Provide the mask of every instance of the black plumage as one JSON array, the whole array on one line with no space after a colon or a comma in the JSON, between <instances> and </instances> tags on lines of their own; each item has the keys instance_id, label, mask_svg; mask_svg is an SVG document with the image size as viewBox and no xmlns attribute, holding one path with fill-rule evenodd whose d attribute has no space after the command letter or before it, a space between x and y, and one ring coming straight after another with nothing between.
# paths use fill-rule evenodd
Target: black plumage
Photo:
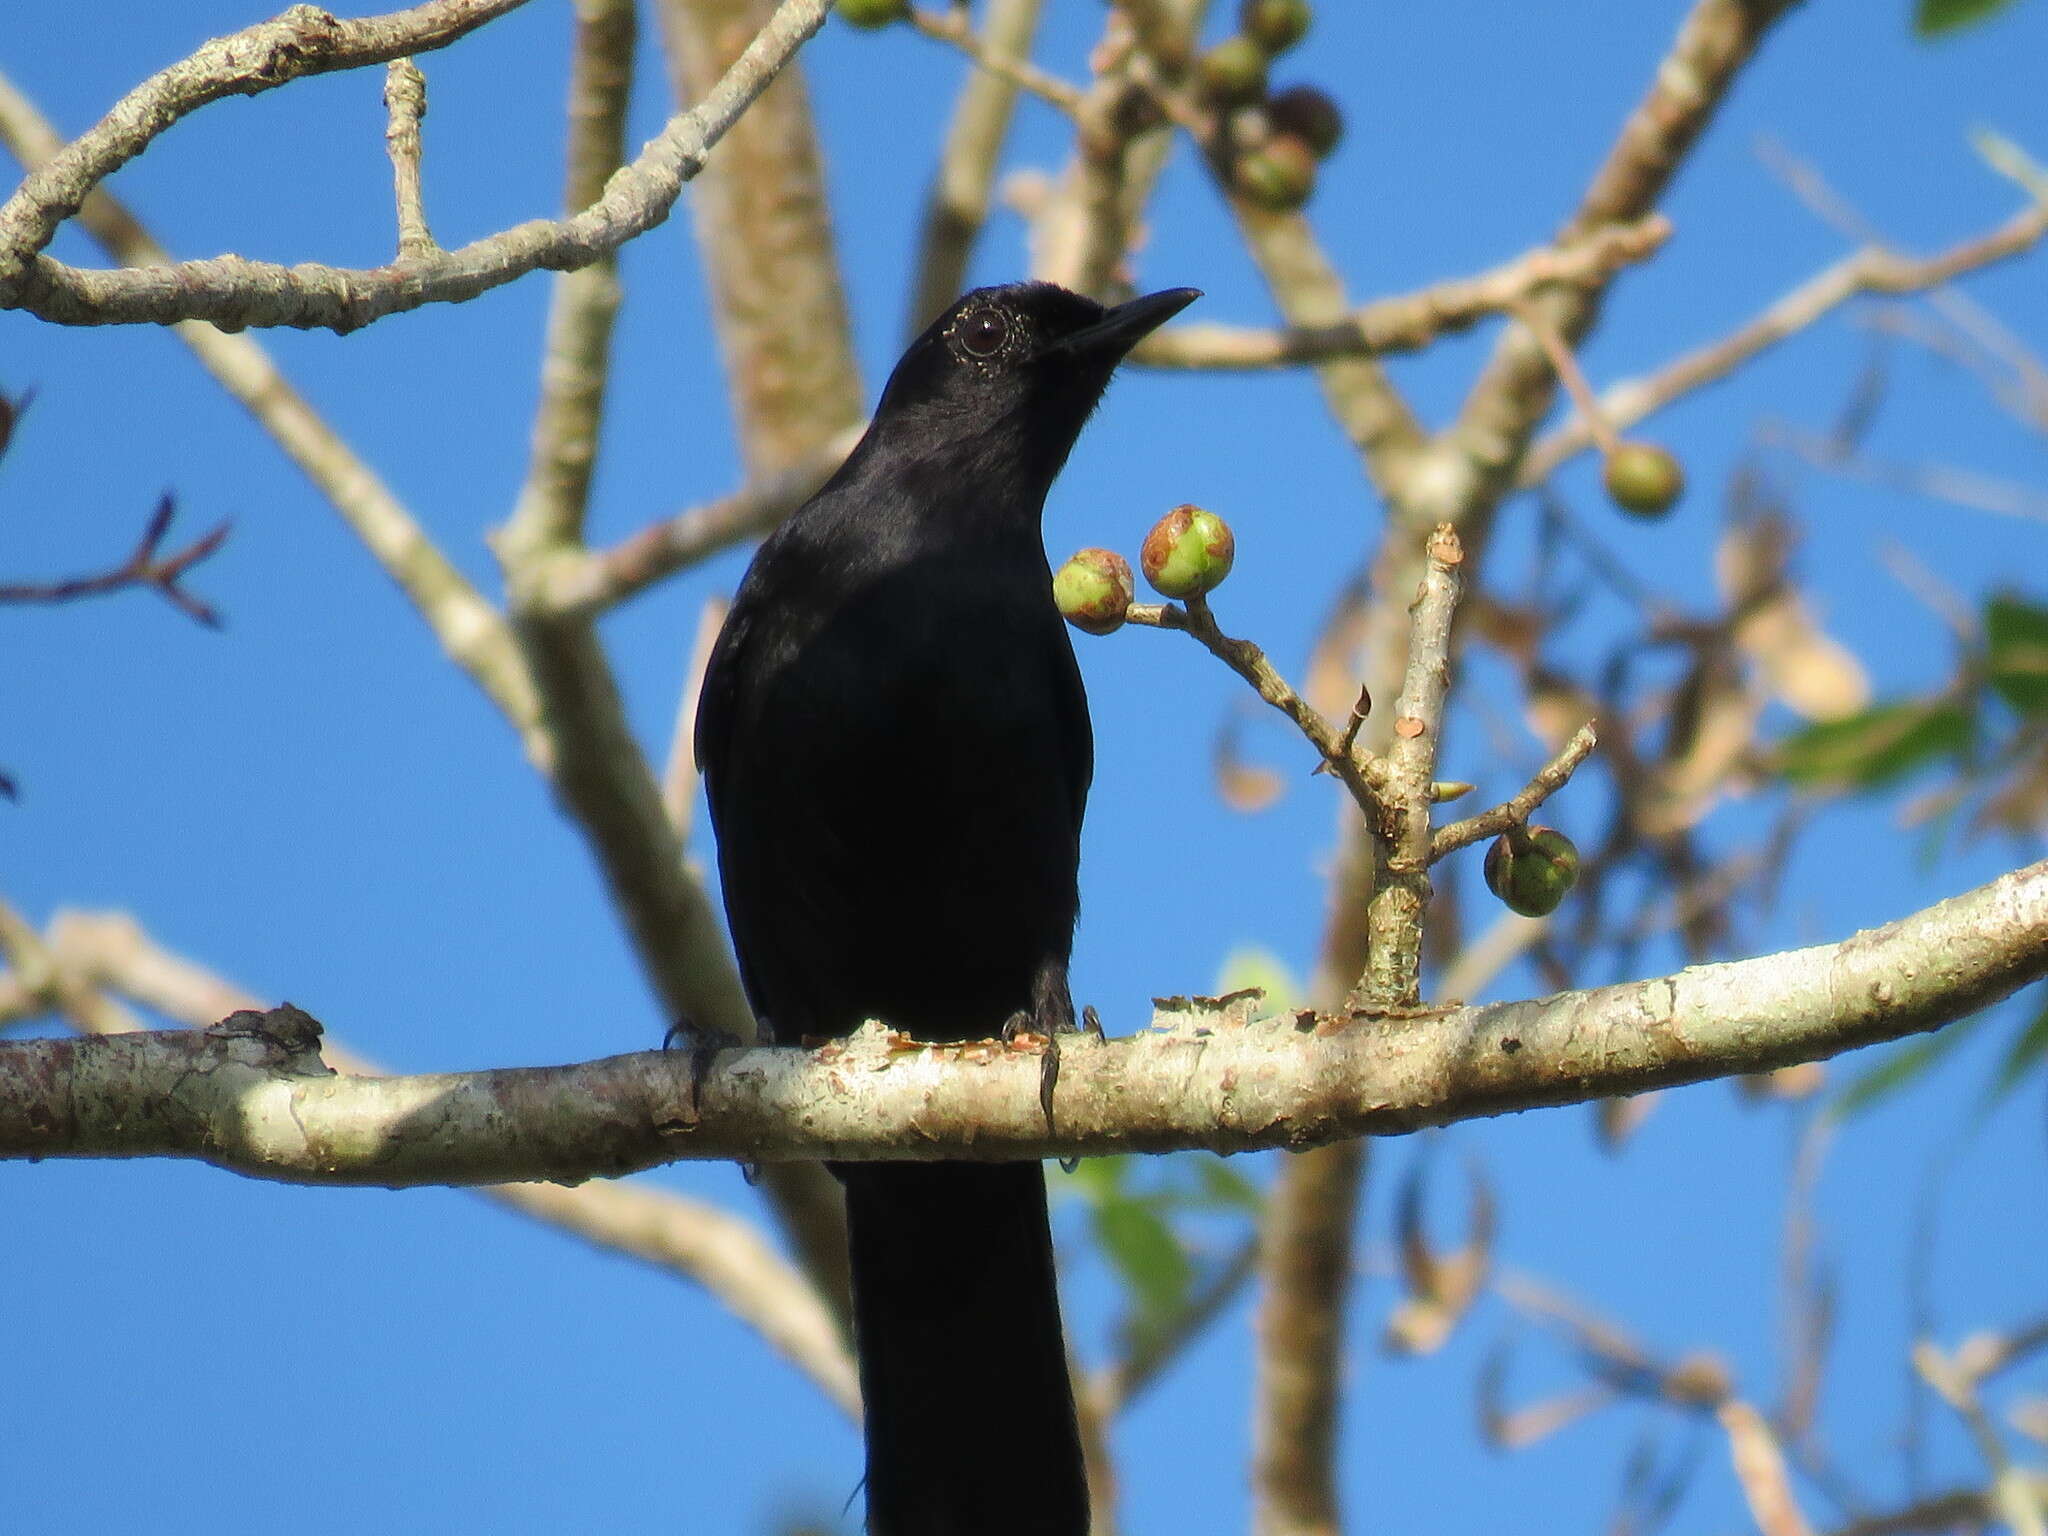
<instances>
[{"instance_id":1,"label":"black plumage","mask_svg":"<svg viewBox=\"0 0 2048 1536\"><path fill-rule=\"evenodd\" d=\"M777 1041L846 1034L870 1017L929 1041L989 1037L1018 1022L1048 1034L1074 1025L1066 971L1076 915L1079 838L1093 760L1086 702L1064 623L1053 605L1039 525L1045 496L1126 350L1196 296L1178 289L1109 309L1046 283L1023 283L969 293L911 344L889 381L869 430L838 473L759 548L707 667L696 728L731 930L751 1003ZM1041 1169L1031 1164L835 1165L848 1195L856 1327L866 1412L868 1530L879 1536L1080 1536L1087 1528L1087 1496L1060 1326Z\"/></svg>"}]
</instances>

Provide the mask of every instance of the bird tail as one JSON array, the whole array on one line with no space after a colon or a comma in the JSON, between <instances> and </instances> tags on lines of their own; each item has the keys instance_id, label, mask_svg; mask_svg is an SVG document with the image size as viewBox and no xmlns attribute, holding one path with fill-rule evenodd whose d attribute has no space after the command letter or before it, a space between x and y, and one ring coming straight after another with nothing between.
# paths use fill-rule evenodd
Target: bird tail
<instances>
[{"instance_id":1,"label":"bird tail","mask_svg":"<svg viewBox=\"0 0 2048 1536\"><path fill-rule=\"evenodd\" d=\"M855 1321L865 1411L867 1528L871 1536L1086 1536L1089 1521L1086 1482L1059 1313L1043 1175L1037 1163L837 1165L847 1193Z\"/></svg>"}]
</instances>

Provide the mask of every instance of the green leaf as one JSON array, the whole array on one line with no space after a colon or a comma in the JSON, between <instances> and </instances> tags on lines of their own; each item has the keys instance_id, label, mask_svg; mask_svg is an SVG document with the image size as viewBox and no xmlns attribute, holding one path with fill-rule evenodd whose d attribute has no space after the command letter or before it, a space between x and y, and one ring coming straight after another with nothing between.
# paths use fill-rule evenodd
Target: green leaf
<instances>
[{"instance_id":1,"label":"green leaf","mask_svg":"<svg viewBox=\"0 0 2048 1536\"><path fill-rule=\"evenodd\" d=\"M2048 1060L2048 1002L2044 1002L2042 1008L2011 1044L2000 1064L1986 1099L1986 1109L2000 1100L2014 1088L2031 1072Z\"/></svg>"},{"instance_id":2,"label":"green leaf","mask_svg":"<svg viewBox=\"0 0 2048 1536\"><path fill-rule=\"evenodd\" d=\"M1218 995L1226 995L1249 988L1258 988L1265 993L1261 1016L1296 1007L1295 999L1303 995L1304 989L1283 960L1271 950L1254 944L1233 949L1223 961L1216 986Z\"/></svg>"},{"instance_id":3,"label":"green leaf","mask_svg":"<svg viewBox=\"0 0 2048 1536\"><path fill-rule=\"evenodd\" d=\"M1788 779L1801 784L1831 784L1864 790L1886 784L1937 758L1961 754L1970 745L1973 723L1971 713L1958 704L1936 700L1916 700L1878 705L1845 719L1816 723L1782 740L1778 750L1778 764Z\"/></svg>"},{"instance_id":4,"label":"green leaf","mask_svg":"<svg viewBox=\"0 0 2048 1536\"><path fill-rule=\"evenodd\" d=\"M1256 1213L1262 1208L1263 1201L1260 1190L1220 1158L1211 1156L1202 1158L1199 1164L1202 1193L1202 1203L1216 1207L1235 1209Z\"/></svg>"},{"instance_id":5,"label":"green leaf","mask_svg":"<svg viewBox=\"0 0 2048 1536\"><path fill-rule=\"evenodd\" d=\"M2000 594L1987 602L1984 617L1989 682L2004 700L2023 715L2048 714L2048 609L2009 594Z\"/></svg>"},{"instance_id":6,"label":"green leaf","mask_svg":"<svg viewBox=\"0 0 2048 1536\"><path fill-rule=\"evenodd\" d=\"M1837 1122L1851 1119L1911 1083L1954 1050L1986 1015L1979 1012L1895 1049L1877 1063L1847 1084L1830 1104L1829 1113Z\"/></svg>"},{"instance_id":7,"label":"green leaf","mask_svg":"<svg viewBox=\"0 0 2048 1536\"><path fill-rule=\"evenodd\" d=\"M1148 1202L1119 1196L1097 1205L1093 1218L1097 1238L1131 1294L1134 1311L1145 1321L1157 1322L1177 1312L1192 1287L1193 1273L1187 1254L1169 1225Z\"/></svg>"},{"instance_id":8,"label":"green leaf","mask_svg":"<svg viewBox=\"0 0 2048 1536\"><path fill-rule=\"evenodd\" d=\"M1923 39L1935 38L1983 21L2007 8L2013 0L1918 0L1914 21L1915 32Z\"/></svg>"}]
</instances>

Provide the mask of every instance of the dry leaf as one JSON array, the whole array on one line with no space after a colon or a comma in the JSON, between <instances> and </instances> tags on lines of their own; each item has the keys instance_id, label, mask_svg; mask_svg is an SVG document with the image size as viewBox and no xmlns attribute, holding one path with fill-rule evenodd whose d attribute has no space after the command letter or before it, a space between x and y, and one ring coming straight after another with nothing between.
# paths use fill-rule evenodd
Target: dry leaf
<instances>
[{"instance_id":1,"label":"dry leaf","mask_svg":"<svg viewBox=\"0 0 2048 1536\"><path fill-rule=\"evenodd\" d=\"M1217 733L1212 759L1217 791L1227 807L1240 813L1251 814L1268 809L1281 797L1284 787L1281 775L1271 767L1243 762L1239 752L1242 717L1234 710L1224 719Z\"/></svg>"}]
</instances>

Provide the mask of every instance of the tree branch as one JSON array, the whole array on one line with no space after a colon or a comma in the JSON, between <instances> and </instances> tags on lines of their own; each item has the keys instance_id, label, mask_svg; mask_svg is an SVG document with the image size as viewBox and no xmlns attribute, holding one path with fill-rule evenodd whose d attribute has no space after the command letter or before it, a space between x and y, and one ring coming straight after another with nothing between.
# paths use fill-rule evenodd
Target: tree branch
<instances>
[{"instance_id":1,"label":"tree branch","mask_svg":"<svg viewBox=\"0 0 2048 1536\"><path fill-rule=\"evenodd\" d=\"M720 1052L695 1083L688 1054L647 1052L561 1067L376 1079L328 1074L317 1056L318 1026L296 1010L237 1015L210 1031L0 1044L0 1157L179 1155L286 1182L399 1186L609 1176L679 1159L786 1160L796 1158L1010 1160L1132 1152L1308 1146L1780 1067L1941 1027L2048 973L2048 860L1878 929L1827 945L1547 998L1389 1017L1294 1014L1248 1023L1256 997L1168 1002L1137 1037L1063 1042L1052 1132L1041 1109L1038 1051L996 1042L921 1047L876 1025L815 1049L757 1048Z\"/></svg>"},{"instance_id":2,"label":"tree branch","mask_svg":"<svg viewBox=\"0 0 2048 1536\"><path fill-rule=\"evenodd\" d=\"M857 1379L844 1328L812 1285L745 1219L717 1207L637 1183L607 1181L576 1184L512 1183L480 1187L477 1193L545 1224L665 1270L702 1287L802 1371L852 1417L861 1412ZM141 1029L135 1017L106 994L112 990L195 1029L260 1002L208 970L156 946L129 917L59 912L44 939L0 902L0 943L37 1012L56 1011L87 1035L129 1034ZM376 1065L329 1041L321 1054L335 1069L359 1076L382 1076Z\"/></svg>"},{"instance_id":3,"label":"tree branch","mask_svg":"<svg viewBox=\"0 0 2048 1536\"><path fill-rule=\"evenodd\" d=\"M1474 277L1446 280L1412 293L1369 301L1333 324L1275 330L1189 323L1167 328L1142 341L1130 359L1136 364L1166 369L1259 370L1291 367L1348 357L1372 357L1420 350L1441 336L1459 333L1490 317L1511 311L1545 286L1603 284L1625 266L1647 259L1662 247L1672 231L1669 219L1654 213L1634 222L1600 229L1579 245L1544 245Z\"/></svg>"},{"instance_id":4,"label":"tree branch","mask_svg":"<svg viewBox=\"0 0 2048 1536\"><path fill-rule=\"evenodd\" d=\"M2020 210L1998 227L1926 259L1912 259L1873 245L1852 253L1798 285L1727 336L1681 356L1649 374L1612 385L1598 395L1599 412L1616 431L1626 429L1692 391L1725 378L1753 358L1812 325L1839 306L1862 294L1901 296L1923 292L2026 251L2048 237L2048 201ZM1518 486L1537 485L1570 458L1594 445L1593 431L1581 413L1531 446L1517 471Z\"/></svg>"},{"instance_id":5,"label":"tree branch","mask_svg":"<svg viewBox=\"0 0 2048 1536\"><path fill-rule=\"evenodd\" d=\"M684 183L696 176L710 151L824 20L830 0L786 0L701 103L678 116L607 184L602 198L568 219L526 223L454 250L405 257L383 268L348 269L308 263L288 267L234 257L107 271L78 270L39 254L59 226L110 173L136 156L177 119L225 95L267 90L305 74L360 67L444 45L525 0L439 0L394 16L348 23L307 5L206 47L132 91L97 127L35 171L0 211L0 308L19 308L63 324L164 323L196 319L231 328L281 326L346 331L428 303L464 301L540 268L565 270L587 265L666 219Z\"/></svg>"},{"instance_id":6,"label":"tree branch","mask_svg":"<svg viewBox=\"0 0 2048 1536\"><path fill-rule=\"evenodd\" d=\"M60 603L139 586L155 590L177 608L202 624L217 626L221 620L215 609L180 585L183 574L218 551L228 536L231 527L225 521L187 546L166 556L157 553L175 514L175 500L167 494L161 498L134 549L121 564L99 573L44 582L0 582L0 603Z\"/></svg>"}]
</instances>

